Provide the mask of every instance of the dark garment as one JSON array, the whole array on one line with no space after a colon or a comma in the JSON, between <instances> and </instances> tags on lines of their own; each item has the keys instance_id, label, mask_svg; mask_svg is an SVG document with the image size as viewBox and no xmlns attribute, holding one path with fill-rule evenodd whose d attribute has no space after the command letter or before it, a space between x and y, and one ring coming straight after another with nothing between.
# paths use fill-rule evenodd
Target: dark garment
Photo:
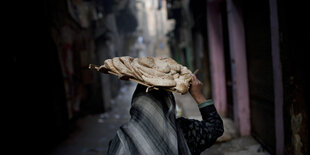
<instances>
[{"instance_id":1,"label":"dark garment","mask_svg":"<svg viewBox=\"0 0 310 155\"><path fill-rule=\"evenodd\" d=\"M216 110L215 106L213 104L200 109L203 120L201 121L200 121L192 119L187 119L182 117L177 119L177 123L179 123L182 130L188 146L190 150L193 155L199 154L214 144L217 138L221 136L224 132L222 119L221 119Z\"/></svg>"},{"instance_id":2,"label":"dark garment","mask_svg":"<svg viewBox=\"0 0 310 155\"><path fill-rule=\"evenodd\" d=\"M203 121L192 120L183 118L176 119L175 114L175 101L172 93L161 90L159 91L153 91L146 93L146 86L138 85L132 99L132 106L130 110L131 118L129 122L121 126L116 135L110 142L108 152L108 154L131 154L135 155L142 154L178 154L183 155L194 154L198 154L213 144L218 137L222 134L223 130L222 121L213 105L202 108L201 112L203 116Z\"/></svg>"}]
</instances>

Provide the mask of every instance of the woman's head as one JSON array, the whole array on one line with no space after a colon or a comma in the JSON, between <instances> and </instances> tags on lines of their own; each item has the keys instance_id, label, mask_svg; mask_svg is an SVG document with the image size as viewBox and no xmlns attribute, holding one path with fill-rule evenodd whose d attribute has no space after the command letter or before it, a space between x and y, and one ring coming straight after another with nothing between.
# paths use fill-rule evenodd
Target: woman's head
<instances>
[{"instance_id":1,"label":"woman's head","mask_svg":"<svg viewBox=\"0 0 310 155\"><path fill-rule=\"evenodd\" d=\"M164 114L169 115L173 113L174 113L175 106L175 102L174 97L172 93L164 90L162 89L156 90L152 90L148 92L146 92L147 87L139 84L137 84L137 86L132 98L132 103L134 103L134 100L139 97L142 96L146 96L150 98L162 107Z\"/></svg>"}]
</instances>

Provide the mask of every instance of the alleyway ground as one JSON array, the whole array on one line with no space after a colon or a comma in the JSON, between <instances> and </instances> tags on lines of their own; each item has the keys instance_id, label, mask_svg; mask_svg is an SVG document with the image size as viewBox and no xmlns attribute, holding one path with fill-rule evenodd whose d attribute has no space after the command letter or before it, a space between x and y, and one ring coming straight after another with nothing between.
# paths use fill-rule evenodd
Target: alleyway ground
<instances>
[{"instance_id":1,"label":"alleyway ground","mask_svg":"<svg viewBox=\"0 0 310 155\"><path fill-rule=\"evenodd\" d=\"M129 81L121 90L119 96L113 101L113 109L110 111L102 114L94 115L90 115L80 119L77 122L77 129L67 139L51 152L51 155L105 155L107 151L109 140L113 138L116 134L116 130L123 124L128 121L130 117L129 113L131 98L135 88L136 84ZM264 151L259 143L251 137L239 137L226 142L218 143L214 145L210 148L203 152L202 155L266 155L270 154ZM183 95L175 95L176 103L181 106L182 111L181 115L188 118L201 119L201 116L198 109L196 104L192 98L189 94ZM224 122L228 122L226 118Z\"/></svg>"}]
</instances>

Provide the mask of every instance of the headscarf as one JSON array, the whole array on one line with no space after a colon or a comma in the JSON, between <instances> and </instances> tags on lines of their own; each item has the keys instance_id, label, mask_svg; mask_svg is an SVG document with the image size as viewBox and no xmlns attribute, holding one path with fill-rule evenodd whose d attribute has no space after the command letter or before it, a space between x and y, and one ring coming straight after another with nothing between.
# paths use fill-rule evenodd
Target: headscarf
<instances>
[{"instance_id":1,"label":"headscarf","mask_svg":"<svg viewBox=\"0 0 310 155\"><path fill-rule=\"evenodd\" d=\"M180 154L181 155L186 155L191 154L183 134L176 120L175 111L175 102L173 94L169 92L162 90L153 90L149 92L146 92L146 87L138 84L132 98L132 103L130 111L131 118L128 123L124 124L119 128L115 137L110 141L109 145L108 154L112 154L153 155L161 155L165 154L174 155Z\"/></svg>"}]
</instances>

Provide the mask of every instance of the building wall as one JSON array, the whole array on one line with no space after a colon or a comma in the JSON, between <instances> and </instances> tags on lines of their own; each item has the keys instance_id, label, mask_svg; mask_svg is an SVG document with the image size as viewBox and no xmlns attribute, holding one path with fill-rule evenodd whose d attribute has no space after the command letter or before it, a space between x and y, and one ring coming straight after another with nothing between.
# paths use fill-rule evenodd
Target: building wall
<instances>
[{"instance_id":1,"label":"building wall","mask_svg":"<svg viewBox=\"0 0 310 155\"><path fill-rule=\"evenodd\" d=\"M226 88L225 83L226 85L225 74L224 51L223 40L222 25L221 16L220 3L218 2L212 2L207 4L207 17L208 23L207 27L208 29L208 40L210 60L210 67L212 86L212 98L214 99L214 103L218 111L222 116L226 116Z\"/></svg>"},{"instance_id":2,"label":"building wall","mask_svg":"<svg viewBox=\"0 0 310 155\"><path fill-rule=\"evenodd\" d=\"M234 120L236 125L240 132L240 135L244 136L249 135L251 130L250 121L250 115L248 79L247 59L246 57L247 55L245 39L245 31L243 19L243 13L239 3L235 1L231 0L227 0L227 18L229 47L231 67L231 71L233 95L234 115ZM229 68L226 69L229 70Z\"/></svg>"},{"instance_id":3,"label":"building wall","mask_svg":"<svg viewBox=\"0 0 310 155\"><path fill-rule=\"evenodd\" d=\"M35 90L38 94L35 100L40 100L39 111L36 112L38 120L36 123L41 125L37 129L41 135L39 139L41 144L38 144L39 148L45 151L55 145L68 136L74 127L76 119L85 115L102 113L111 109L113 99L117 96L119 89L123 84L117 78L89 70L87 65L92 64L102 65L105 59L125 55L131 55L129 48L133 46L134 32L136 28L135 17L133 13L132 3L135 4L135 1L126 1L111 3L107 1L84 1L80 0L74 1L50 0L46 0L39 4L43 4L39 8L35 8L36 13L42 15L42 19L35 19L38 21L45 20L37 26L45 30L41 40L43 48L38 53L36 62L44 62L39 64L45 69L35 74L45 80L46 84L40 83L40 89ZM128 27L121 26L121 21L127 23ZM123 20L125 15L131 20Z\"/></svg>"},{"instance_id":4,"label":"building wall","mask_svg":"<svg viewBox=\"0 0 310 155\"><path fill-rule=\"evenodd\" d=\"M274 113L275 109L274 102L273 73L271 43L269 12L269 1L260 1L255 3L245 2L243 3L245 7L243 8L244 14L245 29L246 35L247 40L246 41L248 66L249 90L250 98L251 116L252 134L260 141L272 152L275 150L275 126Z\"/></svg>"},{"instance_id":5,"label":"building wall","mask_svg":"<svg viewBox=\"0 0 310 155\"><path fill-rule=\"evenodd\" d=\"M136 3L138 22L137 34L141 41L137 43L140 49L140 56L171 56L169 47L168 49L168 44L166 34L173 29L173 21L167 18L166 1L161 1L161 8L159 8L159 0L147 0L145 1L140 1Z\"/></svg>"},{"instance_id":6,"label":"building wall","mask_svg":"<svg viewBox=\"0 0 310 155\"><path fill-rule=\"evenodd\" d=\"M292 154L296 155L301 154L309 154L309 94L309 75L305 73L308 72L309 61L307 59L307 54L309 50L309 46L308 43L310 39L308 30L309 26L305 19L309 13L308 7L305 2L299 3L291 3L285 0L278 2L279 18L280 44L280 52L283 76L283 97L284 103L283 110L284 124L285 154Z\"/></svg>"},{"instance_id":7,"label":"building wall","mask_svg":"<svg viewBox=\"0 0 310 155\"><path fill-rule=\"evenodd\" d=\"M307 62L305 59L305 54L308 48L305 40L309 40L306 25L304 21L307 12L305 8L298 4L292 5L287 1L281 1L277 2L272 0L267 1L251 2L239 0L229 0L225 1L216 1L208 2L207 19L208 23L207 30L208 37L207 40L209 52L211 81L212 83L212 92L217 108L222 115L225 116L226 110L232 105L226 106L230 100L223 99L230 93L225 94L229 78L223 78L231 75L232 79L232 88L234 115L233 119L238 128L241 135L247 135L250 133L266 148L272 153L279 154L304 154L308 152L309 141L308 137L309 133L306 129L309 115L308 106L305 102L309 100L305 93L309 87L305 69ZM223 11L222 6L226 4L227 11ZM219 102L218 97L221 97L222 102ZM227 24L227 33L226 31L225 24ZM227 60L231 62L223 62Z\"/></svg>"}]
</instances>

